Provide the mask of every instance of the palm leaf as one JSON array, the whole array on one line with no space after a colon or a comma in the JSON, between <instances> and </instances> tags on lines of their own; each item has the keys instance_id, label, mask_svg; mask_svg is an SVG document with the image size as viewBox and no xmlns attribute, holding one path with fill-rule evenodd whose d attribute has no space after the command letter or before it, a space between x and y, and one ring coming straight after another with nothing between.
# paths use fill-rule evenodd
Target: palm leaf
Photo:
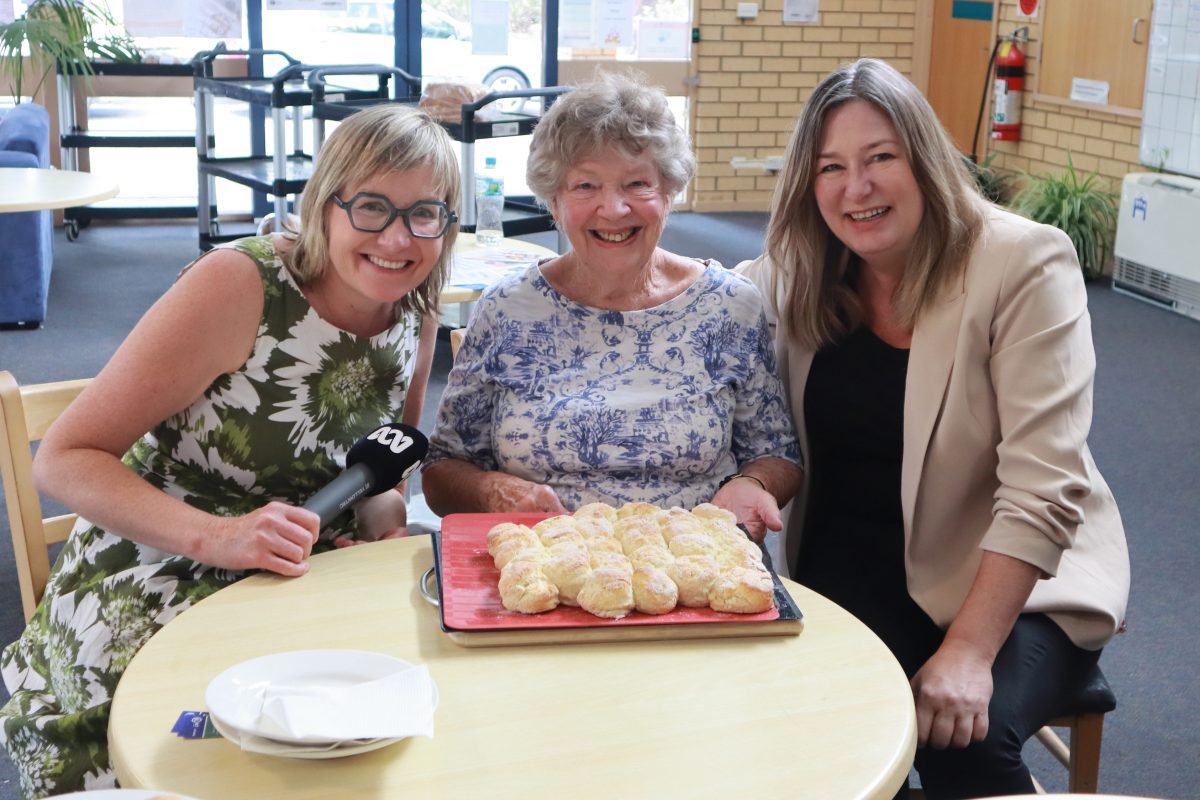
<instances>
[{"instance_id":1,"label":"palm leaf","mask_svg":"<svg viewBox=\"0 0 1200 800\"><path fill-rule=\"evenodd\" d=\"M1081 268L1087 277L1094 278L1101 274L1111 250L1117 216L1116 205L1117 195L1101 187L1101 177L1094 171L1083 176L1076 170L1069 152L1067 168L1061 175L1025 176L1028 182L1014 202L1015 210L1035 221L1058 227L1068 235L1075 248Z\"/></svg>"}]
</instances>

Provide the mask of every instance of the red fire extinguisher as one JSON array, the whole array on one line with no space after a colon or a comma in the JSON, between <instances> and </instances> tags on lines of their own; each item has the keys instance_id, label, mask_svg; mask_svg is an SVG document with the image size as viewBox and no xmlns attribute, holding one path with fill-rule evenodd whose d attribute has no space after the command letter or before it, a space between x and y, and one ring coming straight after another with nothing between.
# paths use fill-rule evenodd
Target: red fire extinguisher
<instances>
[{"instance_id":1,"label":"red fire extinguisher","mask_svg":"<svg viewBox=\"0 0 1200 800\"><path fill-rule=\"evenodd\" d=\"M996 68L994 84L992 140L1015 141L1020 140L1022 98L1025 78L1025 56L1014 37L1001 43L995 62Z\"/></svg>"}]
</instances>

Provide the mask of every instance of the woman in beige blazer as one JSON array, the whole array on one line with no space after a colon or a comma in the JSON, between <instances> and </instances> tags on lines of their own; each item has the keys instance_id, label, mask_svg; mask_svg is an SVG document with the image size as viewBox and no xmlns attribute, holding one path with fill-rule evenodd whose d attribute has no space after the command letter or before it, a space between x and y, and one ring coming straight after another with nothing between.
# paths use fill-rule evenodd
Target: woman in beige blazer
<instances>
[{"instance_id":1,"label":"woman in beige blazer","mask_svg":"<svg viewBox=\"0 0 1200 800\"><path fill-rule=\"evenodd\" d=\"M868 58L835 71L815 89L797 123L776 192L765 255L738 268L761 286L776 328L776 354L808 466L805 493L790 511L784 548L792 575L850 609L887 642L912 680L920 743L916 762L927 797L961 797L1033 792L1031 778L1021 759L1021 744L1058 710L1054 704L1083 678L1123 619L1130 578L1125 538L1115 503L1086 446L1095 363L1084 286L1074 250L1066 235L989 205L979 196L956 150L919 91L889 65Z\"/></svg>"}]
</instances>

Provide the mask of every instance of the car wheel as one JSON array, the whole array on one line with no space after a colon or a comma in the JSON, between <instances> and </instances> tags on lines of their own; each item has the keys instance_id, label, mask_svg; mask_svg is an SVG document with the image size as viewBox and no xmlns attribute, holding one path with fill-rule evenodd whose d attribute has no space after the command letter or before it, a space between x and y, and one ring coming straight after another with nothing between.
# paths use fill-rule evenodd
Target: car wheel
<instances>
[{"instance_id":1,"label":"car wheel","mask_svg":"<svg viewBox=\"0 0 1200 800\"><path fill-rule=\"evenodd\" d=\"M505 92L529 89L531 85L527 76L517 68L505 66L491 70L484 78L483 83L493 92ZM526 98L510 98L497 101L494 105L501 111L505 113L520 113L523 109L527 100Z\"/></svg>"}]
</instances>

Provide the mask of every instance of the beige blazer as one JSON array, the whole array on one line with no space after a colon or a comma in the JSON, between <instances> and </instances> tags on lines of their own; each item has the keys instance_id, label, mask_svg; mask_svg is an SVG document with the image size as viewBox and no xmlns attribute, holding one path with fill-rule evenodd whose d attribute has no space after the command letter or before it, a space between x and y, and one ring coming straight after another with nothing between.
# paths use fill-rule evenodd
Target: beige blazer
<instances>
[{"instance_id":1,"label":"beige blazer","mask_svg":"<svg viewBox=\"0 0 1200 800\"><path fill-rule=\"evenodd\" d=\"M1094 357L1085 288L1071 241L1060 231L990 207L982 236L961 280L920 316L913 334L906 384L901 490L908 589L914 600L943 628L951 624L970 588L984 550L1000 552L1038 566L1048 578L1037 583L1025 610L1047 612L1077 645L1093 650L1104 645L1124 620L1129 587L1129 565L1124 530L1113 496L1096 467L1086 443L1091 420ZM806 458L809 451L803 416L803 396L813 353L789 340L783 325L776 325L775 344L781 376ZM786 297L785 281L765 256L737 267L762 290L772 324L777 320ZM791 565L798 551L804 514L802 497L792 504L784 530L784 550Z\"/></svg>"}]
</instances>

